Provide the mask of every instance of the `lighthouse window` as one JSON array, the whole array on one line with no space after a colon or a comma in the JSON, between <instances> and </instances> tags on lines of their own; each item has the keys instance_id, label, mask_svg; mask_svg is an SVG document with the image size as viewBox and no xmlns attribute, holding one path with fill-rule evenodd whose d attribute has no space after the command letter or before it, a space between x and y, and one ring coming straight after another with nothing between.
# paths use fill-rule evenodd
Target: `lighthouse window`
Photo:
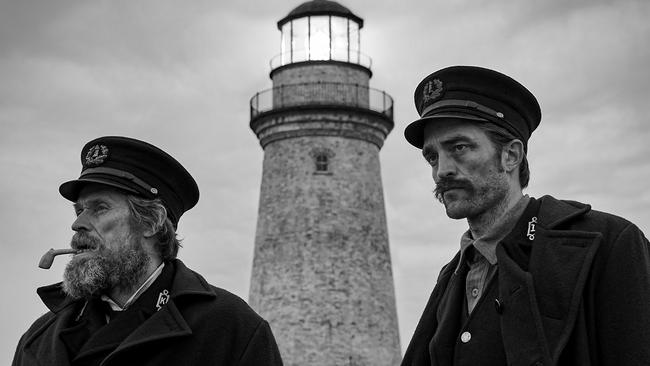
<instances>
[{"instance_id":1,"label":"lighthouse window","mask_svg":"<svg viewBox=\"0 0 650 366\"><path fill-rule=\"evenodd\" d=\"M350 51L349 58L349 62L355 63L359 63L360 59L360 46L359 27L358 23L354 22L349 22L349 47Z\"/></svg>"},{"instance_id":2,"label":"lighthouse window","mask_svg":"<svg viewBox=\"0 0 650 366\"><path fill-rule=\"evenodd\" d=\"M331 27L331 59L342 61L349 61L349 48L348 39L349 29L348 25L349 19L333 16L330 17Z\"/></svg>"},{"instance_id":3,"label":"lighthouse window","mask_svg":"<svg viewBox=\"0 0 650 366\"><path fill-rule=\"evenodd\" d=\"M321 154L316 156L316 171L319 172L327 172L329 169L328 165L329 161L328 156L324 154Z\"/></svg>"},{"instance_id":4,"label":"lighthouse window","mask_svg":"<svg viewBox=\"0 0 650 366\"><path fill-rule=\"evenodd\" d=\"M331 59L330 48L331 43L330 38L331 31L330 30L330 18L327 16L313 16L309 18L310 22L309 37L309 60L326 60Z\"/></svg>"}]
</instances>

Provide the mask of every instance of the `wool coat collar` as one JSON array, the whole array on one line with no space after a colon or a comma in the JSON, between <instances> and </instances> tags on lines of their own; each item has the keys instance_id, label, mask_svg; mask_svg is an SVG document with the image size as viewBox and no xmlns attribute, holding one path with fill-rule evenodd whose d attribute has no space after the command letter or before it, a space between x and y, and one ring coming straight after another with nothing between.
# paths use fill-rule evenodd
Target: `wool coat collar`
<instances>
[{"instance_id":1,"label":"wool coat collar","mask_svg":"<svg viewBox=\"0 0 650 366\"><path fill-rule=\"evenodd\" d=\"M592 209L589 205L571 201L560 201L548 195L538 199L540 206L532 226L534 238L531 242L526 231L510 235L497 245L499 292L499 301L501 308L501 327L504 346L509 365L532 365L536 364L555 365L569 337L581 305L581 296L595 255L603 235L596 232L562 230L563 226L581 217ZM459 252L442 271L413 337L414 341L409 347L405 361L413 365L428 364L428 344L439 325L437 319L445 317L439 313L439 304L450 281L455 279L454 271L460 260ZM530 248L530 256L524 269L511 255L521 246Z\"/></svg>"},{"instance_id":2,"label":"wool coat collar","mask_svg":"<svg viewBox=\"0 0 650 366\"><path fill-rule=\"evenodd\" d=\"M580 309L583 290L595 256L602 239L602 234L595 232L561 230L562 225L585 214L591 209L589 205L570 201L559 201L547 195L540 199L540 207L533 227L534 240L525 235L510 236L518 239L504 241L497 247L499 289L499 295L503 310L501 319L502 335L508 361L515 365L530 365L539 362L546 365L555 365L568 340ZM531 245L525 241L533 241L527 272L508 255L517 246Z\"/></svg>"},{"instance_id":3,"label":"wool coat collar","mask_svg":"<svg viewBox=\"0 0 650 366\"><path fill-rule=\"evenodd\" d=\"M175 270L169 291L169 300L156 312L136 327L129 335L124 338L104 361L105 362L122 352L136 346L164 341L173 338L191 336L192 330L177 306L178 300L187 297L193 297L195 302L197 297L214 298L216 295L205 280L191 271L179 260L173 260ZM84 300L74 300L64 295L60 283L52 285L39 288L37 292L45 304L55 315L46 322L26 340L25 347L27 347L54 323L56 328L65 333L73 333L77 330L73 324L80 318L81 314L90 303ZM82 353L78 357L89 358L96 354L106 351L107 344L97 344L96 346L84 347ZM68 365L67 355L60 352L50 352L49 354L62 358L58 360L51 360L53 364L62 365ZM53 349L62 347L54 343L59 341L54 339L51 345ZM119 316L116 321L120 320Z\"/></svg>"}]
</instances>

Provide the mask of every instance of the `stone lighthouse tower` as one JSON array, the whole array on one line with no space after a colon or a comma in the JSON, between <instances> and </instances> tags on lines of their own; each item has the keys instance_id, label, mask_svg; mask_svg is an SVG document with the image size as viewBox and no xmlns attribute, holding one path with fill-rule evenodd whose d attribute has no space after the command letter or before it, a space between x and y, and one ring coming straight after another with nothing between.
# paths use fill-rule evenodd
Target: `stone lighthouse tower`
<instances>
[{"instance_id":1,"label":"stone lighthouse tower","mask_svg":"<svg viewBox=\"0 0 650 366\"><path fill-rule=\"evenodd\" d=\"M392 273L379 160L379 152L394 123L392 98L384 92L369 87L371 59L360 52L360 31L364 21L341 4L326 0L312 0L298 6L277 23L281 36L281 53L270 61L273 88L256 93L251 100L251 128L257 136L264 151L263 169L250 294L250 305L270 322L286 365L353 365L392 366L400 363L400 350Z\"/></svg>"}]
</instances>

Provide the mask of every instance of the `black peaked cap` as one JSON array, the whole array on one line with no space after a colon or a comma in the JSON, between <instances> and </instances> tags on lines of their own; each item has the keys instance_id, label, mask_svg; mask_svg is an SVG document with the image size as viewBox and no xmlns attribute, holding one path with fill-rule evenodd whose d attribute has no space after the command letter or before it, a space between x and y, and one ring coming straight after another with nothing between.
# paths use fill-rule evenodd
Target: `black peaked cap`
<instances>
[{"instance_id":1,"label":"black peaked cap","mask_svg":"<svg viewBox=\"0 0 650 366\"><path fill-rule=\"evenodd\" d=\"M526 147L531 134L537 127L541 120L541 112L539 104L533 94L521 84L508 76L493 70L474 66L452 66L437 71L424 78L415 89L414 97L416 109L421 118L408 125L404 132L406 140L415 147L422 148L424 126L429 123L441 121L441 118L456 118L470 120L478 122L490 122L504 128L522 141Z\"/></svg>"},{"instance_id":2,"label":"black peaked cap","mask_svg":"<svg viewBox=\"0 0 650 366\"><path fill-rule=\"evenodd\" d=\"M176 227L182 214L195 206L199 198L199 191L196 182L186 169L174 158L162 150L146 142L127 137L113 136L107 136L95 139L87 143L81 151L82 170L79 178L64 183L59 187L59 191L63 197L75 203L82 188L89 183L97 183L117 188L134 195L149 199L160 198L167 209L168 217Z\"/></svg>"}]
</instances>

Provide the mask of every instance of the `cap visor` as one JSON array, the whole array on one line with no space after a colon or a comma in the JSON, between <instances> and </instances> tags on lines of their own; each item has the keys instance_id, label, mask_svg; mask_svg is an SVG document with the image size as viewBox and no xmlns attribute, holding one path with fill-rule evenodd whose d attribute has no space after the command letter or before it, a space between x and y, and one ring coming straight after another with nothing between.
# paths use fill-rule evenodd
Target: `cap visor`
<instances>
[{"instance_id":1,"label":"cap visor","mask_svg":"<svg viewBox=\"0 0 650 366\"><path fill-rule=\"evenodd\" d=\"M489 120L472 114L459 112L444 112L437 114L429 115L413 122L406 127L404 133L406 140L412 145L420 149L423 147L424 133L424 129L425 125L439 119L460 119L481 122L489 122Z\"/></svg>"},{"instance_id":2,"label":"cap visor","mask_svg":"<svg viewBox=\"0 0 650 366\"><path fill-rule=\"evenodd\" d=\"M130 193L138 193L137 191L131 188L121 184L112 181L104 180L100 178L80 178L80 179L69 181L64 183L60 185L59 190L60 194L65 198L70 201L76 201L81 190L84 186L91 183L100 184L120 189Z\"/></svg>"}]
</instances>

